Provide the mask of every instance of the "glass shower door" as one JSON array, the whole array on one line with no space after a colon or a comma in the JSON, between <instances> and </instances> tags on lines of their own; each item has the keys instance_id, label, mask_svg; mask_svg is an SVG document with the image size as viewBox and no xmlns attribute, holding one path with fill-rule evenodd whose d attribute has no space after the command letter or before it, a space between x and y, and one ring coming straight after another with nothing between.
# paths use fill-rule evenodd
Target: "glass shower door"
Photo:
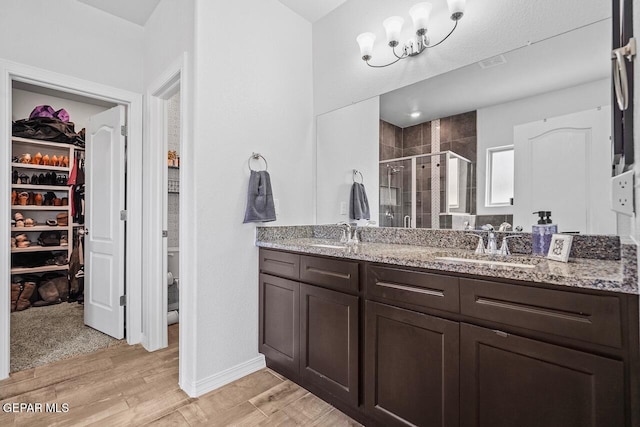
<instances>
[{"instance_id":1,"label":"glass shower door","mask_svg":"<svg viewBox=\"0 0 640 427\"><path fill-rule=\"evenodd\" d=\"M412 182L411 158L406 160L395 160L387 162L381 162L379 165L380 187L379 192L380 202L379 225L385 227L412 227Z\"/></svg>"}]
</instances>

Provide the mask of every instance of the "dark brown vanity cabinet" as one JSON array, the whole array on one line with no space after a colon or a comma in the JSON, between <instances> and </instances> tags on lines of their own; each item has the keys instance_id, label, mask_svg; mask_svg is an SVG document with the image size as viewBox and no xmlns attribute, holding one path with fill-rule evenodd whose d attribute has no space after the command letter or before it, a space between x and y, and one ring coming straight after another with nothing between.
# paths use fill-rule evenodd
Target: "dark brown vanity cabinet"
<instances>
[{"instance_id":1,"label":"dark brown vanity cabinet","mask_svg":"<svg viewBox=\"0 0 640 427\"><path fill-rule=\"evenodd\" d=\"M638 351L638 296L476 278L398 266L303 255L260 249L260 349L270 366L368 426L556 427L638 427L638 381L640 358Z\"/></svg>"},{"instance_id":2,"label":"dark brown vanity cabinet","mask_svg":"<svg viewBox=\"0 0 640 427\"><path fill-rule=\"evenodd\" d=\"M459 410L459 362L459 323L383 304L367 301L365 312L365 408L368 414L384 426L457 426Z\"/></svg>"},{"instance_id":3,"label":"dark brown vanity cabinet","mask_svg":"<svg viewBox=\"0 0 640 427\"><path fill-rule=\"evenodd\" d=\"M623 362L498 331L462 323L460 329L461 338L460 355L460 399L463 409L461 413L461 426L466 427L585 427L625 426Z\"/></svg>"},{"instance_id":4,"label":"dark brown vanity cabinet","mask_svg":"<svg viewBox=\"0 0 640 427\"><path fill-rule=\"evenodd\" d=\"M359 403L359 298L357 293L359 284L359 265L355 262L335 260L260 249L260 334L259 351L266 356L268 366L315 391L319 389L356 408Z\"/></svg>"}]
</instances>

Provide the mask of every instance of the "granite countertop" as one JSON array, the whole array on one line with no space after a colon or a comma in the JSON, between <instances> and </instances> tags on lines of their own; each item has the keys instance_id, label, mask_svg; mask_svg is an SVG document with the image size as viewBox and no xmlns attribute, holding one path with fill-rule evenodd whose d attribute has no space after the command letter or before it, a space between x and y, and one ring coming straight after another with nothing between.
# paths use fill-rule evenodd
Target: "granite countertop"
<instances>
[{"instance_id":1,"label":"granite countertop","mask_svg":"<svg viewBox=\"0 0 640 427\"><path fill-rule=\"evenodd\" d=\"M320 247L313 245L345 246L336 240L310 237L281 236L273 238L259 232L256 245L260 247L341 258L421 268L446 272L464 273L489 278L503 278L530 282L634 294L638 294L638 287L635 245L621 245L621 255L619 259L604 259L572 258L566 263L520 254L507 256L491 255L476 255L473 250L380 242L361 242L356 245L342 248ZM480 263L440 259L445 257L482 260ZM520 266L496 264L495 261L522 264Z\"/></svg>"}]
</instances>

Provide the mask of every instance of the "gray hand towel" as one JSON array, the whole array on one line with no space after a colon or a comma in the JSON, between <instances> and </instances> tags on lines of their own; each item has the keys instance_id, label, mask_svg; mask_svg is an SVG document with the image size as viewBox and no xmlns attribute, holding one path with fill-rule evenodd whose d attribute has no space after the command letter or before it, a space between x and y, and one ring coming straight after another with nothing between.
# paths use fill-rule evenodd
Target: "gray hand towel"
<instances>
[{"instance_id":1,"label":"gray hand towel","mask_svg":"<svg viewBox=\"0 0 640 427\"><path fill-rule=\"evenodd\" d=\"M266 171L251 171L249 182L246 209L243 223L254 222L267 222L276 220L275 209L271 186L269 173Z\"/></svg>"},{"instance_id":2,"label":"gray hand towel","mask_svg":"<svg viewBox=\"0 0 640 427\"><path fill-rule=\"evenodd\" d=\"M351 189L350 202L350 218L358 220L361 219L370 219L370 211L367 197L364 185L360 183L354 182Z\"/></svg>"}]
</instances>

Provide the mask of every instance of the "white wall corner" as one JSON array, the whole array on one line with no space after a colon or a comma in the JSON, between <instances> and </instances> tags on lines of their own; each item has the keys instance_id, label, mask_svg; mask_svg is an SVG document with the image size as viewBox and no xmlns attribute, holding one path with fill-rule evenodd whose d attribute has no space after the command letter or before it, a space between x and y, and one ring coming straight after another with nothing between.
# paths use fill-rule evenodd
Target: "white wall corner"
<instances>
[{"instance_id":1,"label":"white wall corner","mask_svg":"<svg viewBox=\"0 0 640 427\"><path fill-rule=\"evenodd\" d=\"M255 372L266 367L266 363L264 355L260 354L258 356L227 369L209 376L200 380L194 381L185 380L180 386L190 397L198 397Z\"/></svg>"}]
</instances>

